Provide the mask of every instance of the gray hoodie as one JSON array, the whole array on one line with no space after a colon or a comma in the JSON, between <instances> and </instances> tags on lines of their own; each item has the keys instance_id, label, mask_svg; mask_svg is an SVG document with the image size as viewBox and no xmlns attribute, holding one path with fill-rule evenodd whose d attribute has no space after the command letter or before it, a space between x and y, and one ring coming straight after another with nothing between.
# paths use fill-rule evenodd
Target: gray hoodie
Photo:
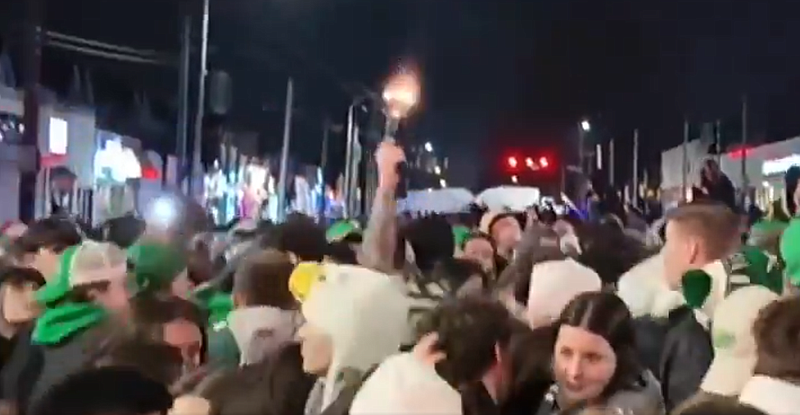
<instances>
[{"instance_id":1,"label":"gray hoodie","mask_svg":"<svg viewBox=\"0 0 800 415\"><path fill-rule=\"evenodd\" d=\"M611 410L615 410L622 415L656 415L665 414L664 402L661 395L659 381L647 370L643 375L644 386L636 390L620 390L608 398L602 406ZM561 410L557 405L555 397L558 395L558 388L555 384L548 393L535 415L578 415L586 406L582 405L570 410Z\"/></svg>"}]
</instances>

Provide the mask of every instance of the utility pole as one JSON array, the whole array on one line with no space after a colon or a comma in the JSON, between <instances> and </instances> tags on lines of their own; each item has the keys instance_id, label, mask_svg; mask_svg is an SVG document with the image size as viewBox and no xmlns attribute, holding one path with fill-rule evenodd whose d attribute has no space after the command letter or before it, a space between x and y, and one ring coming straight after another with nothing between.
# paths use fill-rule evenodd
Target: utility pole
<instances>
[{"instance_id":1,"label":"utility pole","mask_svg":"<svg viewBox=\"0 0 800 415\"><path fill-rule=\"evenodd\" d=\"M287 81L286 103L284 123L283 140L281 155L278 189L278 211L277 216L279 221L283 221L286 216L286 193L287 177L289 149L291 138L291 130L293 107L294 91L293 80L290 76Z\"/></svg>"},{"instance_id":2,"label":"utility pole","mask_svg":"<svg viewBox=\"0 0 800 415\"><path fill-rule=\"evenodd\" d=\"M203 122L205 106L205 92L207 72L209 17L209 4L210 0L203 0L202 29L201 36L200 59L200 67L198 80L197 103L195 118L192 165L189 172L188 189L188 196L193 197L195 173L202 172L201 157L203 133Z\"/></svg>"},{"instance_id":3,"label":"utility pole","mask_svg":"<svg viewBox=\"0 0 800 415\"><path fill-rule=\"evenodd\" d=\"M188 146L189 119L190 115L189 106L189 93L191 58L191 43L192 21L191 16L188 10L184 10L180 19L182 25L179 75L178 84L177 132L176 143L176 154L178 161L178 170L177 185L181 188L184 184L187 170L191 176L190 160L187 156ZM189 187L183 190L189 195ZM186 7L185 4L181 7Z\"/></svg>"},{"instance_id":4,"label":"utility pole","mask_svg":"<svg viewBox=\"0 0 800 415\"><path fill-rule=\"evenodd\" d=\"M609 143L609 159L608 163L609 169L609 184L612 189L614 188L615 180L615 147L614 143L615 139L613 137Z\"/></svg>"},{"instance_id":5,"label":"utility pole","mask_svg":"<svg viewBox=\"0 0 800 415\"><path fill-rule=\"evenodd\" d=\"M747 164L748 127L748 106L747 95L745 94L742 98L742 130L741 145L742 149L741 166L741 171L742 189L740 197L741 199L740 203L743 209L744 208L749 191L749 182L746 168Z\"/></svg>"},{"instance_id":6,"label":"utility pole","mask_svg":"<svg viewBox=\"0 0 800 415\"><path fill-rule=\"evenodd\" d=\"M633 196L632 194L633 205L638 207L639 195L639 170L638 166L639 156L639 130L635 128L633 139L633 176L632 174L633 182Z\"/></svg>"},{"instance_id":7,"label":"utility pole","mask_svg":"<svg viewBox=\"0 0 800 415\"><path fill-rule=\"evenodd\" d=\"M356 103L354 102L348 109L347 118L346 135L345 164L343 197L344 201L344 217L348 219L352 217L353 212L351 212L352 203L351 199L353 196L351 190L351 186L354 167L353 164L353 151L355 131L355 119Z\"/></svg>"},{"instance_id":8,"label":"utility pole","mask_svg":"<svg viewBox=\"0 0 800 415\"><path fill-rule=\"evenodd\" d=\"M684 122L684 134L682 148L682 171L681 200L686 201L687 188L688 163L688 149L690 130L690 126L687 118Z\"/></svg>"},{"instance_id":9,"label":"utility pole","mask_svg":"<svg viewBox=\"0 0 800 415\"><path fill-rule=\"evenodd\" d=\"M326 205L326 199L325 190L326 184L325 180L327 167L328 155L328 147L329 133L331 128L330 121L326 116L323 122L323 130L321 154L320 168L322 179L321 187L322 191L322 202L319 207L319 223L324 224Z\"/></svg>"},{"instance_id":10,"label":"utility pole","mask_svg":"<svg viewBox=\"0 0 800 415\"><path fill-rule=\"evenodd\" d=\"M32 221L36 217L37 173L40 163L40 152L38 147L40 102L39 98L39 84L41 73L41 60L43 36L42 25L44 9L44 0L25 0L25 19L23 39L24 69L24 107L23 124L25 128L22 139L26 155L31 152L35 155L33 166L27 166L20 172L19 193L19 205L18 209L19 219L26 223ZM44 207L45 216L49 211L50 205ZM45 193L50 189L45 189Z\"/></svg>"}]
</instances>

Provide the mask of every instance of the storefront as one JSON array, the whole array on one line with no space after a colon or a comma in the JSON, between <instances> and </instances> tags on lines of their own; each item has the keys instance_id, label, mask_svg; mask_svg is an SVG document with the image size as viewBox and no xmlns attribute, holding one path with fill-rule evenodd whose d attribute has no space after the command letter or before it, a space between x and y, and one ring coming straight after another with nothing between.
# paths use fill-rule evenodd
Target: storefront
<instances>
[{"instance_id":1,"label":"storefront","mask_svg":"<svg viewBox=\"0 0 800 415\"><path fill-rule=\"evenodd\" d=\"M118 217L130 212L140 211L152 200L158 197L162 190L163 163L160 156L151 151L143 151L139 140L103 130L97 130L97 149L94 155L93 164L94 190L94 222L99 223L112 218Z\"/></svg>"},{"instance_id":2,"label":"storefront","mask_svg":"<svg viewBox=\"0 0 800 415\"><path fill-rule=\"evenodd\" d=\"M92 158L95 148L94 136L95 132L95 118L94 111L88 108L63 105L57 102L54 96L43 92L41 99L42 103L40 108L38 146L41 156L37 179L35 217L46 216L57 210L67 213L85 216L89 214L85 209L85 191L92 187ZM15 207L10 214L17 215L19 173L21 169L34 168L35 163L25 162L29 154L35 154L35 150L21 145L20 139L25 127L22 123L23 107L22 94L14 89L0 86L0 113L17 124L18 134L4 134L4 140L8 150L0 162L0 170L4 177L0 185L4 195L8 195L3 205Z\"/></svg>"},{"instance_id":3,"label":"storefront","mask_svg":"<svg viewBox=\"0 0 800 415\"><path fill-rule=\"evenodd\" d=\"M771 201L781 197L784 191L784 175L791 166L800 166L800 137L790 139L727 153L721 157L720 164L723 171L729 178L737 189L741 189L743 185L743 168L745 172L748 184L748 196L757 203L760 207L765 208Z\"/></svg>"}]
</instances>

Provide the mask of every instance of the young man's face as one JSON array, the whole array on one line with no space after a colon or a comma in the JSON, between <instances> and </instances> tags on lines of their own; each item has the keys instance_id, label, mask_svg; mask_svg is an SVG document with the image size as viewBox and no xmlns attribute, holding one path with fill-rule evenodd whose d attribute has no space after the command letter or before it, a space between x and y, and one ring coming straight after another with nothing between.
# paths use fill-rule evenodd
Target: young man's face
<instances>
[{"instance_id":1,"label":"young man's face","mask_svg":"<svg viewBox=\"0 0 800 415\"><path fill-rule=\"evenodd\" d=\"M127 278L116 278L110 280L106 289L96 294L96 301L105 309L117 315L122 315L124 316L128 314L130 307L129 298L130 300L129 283Z\"/></svg>"},{"instance_id":2,"label":"young man's face","mask_svg":"<svg viewBox=\"0 0 800 415\"><path fill-rule=\"evenodd\" d=\"M203 335L201 329L194 323L183 319L179 319L167 323L164 326L163 338L164 342L180 350L185 363L193 367L199 366L201 362L201 356L203 340Z\"/></svg>"}]
</instances>

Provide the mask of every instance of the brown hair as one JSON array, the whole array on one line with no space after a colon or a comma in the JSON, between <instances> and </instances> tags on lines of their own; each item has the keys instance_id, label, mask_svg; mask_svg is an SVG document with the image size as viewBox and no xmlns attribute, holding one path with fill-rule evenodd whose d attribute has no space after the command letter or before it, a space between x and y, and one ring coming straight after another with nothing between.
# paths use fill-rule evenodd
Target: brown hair
<instances>
[{"instance_id":1,"label":"brown hair","mask_svg":"<svg viewBox=\"0 0 800 415\"><path fill-rule=\"evenodd\" d=\"M714 260L722 258L728 255L734 246L740 244L740 237L739 233L740 221L739 217L723 203L703 201L682 205L669 212L666 220L680 225L681 230L703 240L705 253L708 258Z\"/></svg>"},{"instance_id":2,"label":"brown hair","mask_svg":"<svg viewBox=\"0 0 800 415\"><path fill-rule=\"evenodd\" d=\"M269 249L257 253L247 258L234 274L233 292L236 297L244 302L244 306L269 306L287 310L297 308L296 300L289 290L289 279L294 269L294 265L287 254L275 250Z\"/></svg>"},{"instance_id":3,"label":"brown hair","mask_svg":"<svg viewBox=\"0 0 800 415\"><path fill-rule=\"evenodd\" d=\"M774 302L763 309L755 323L753 329L757 350L757 360L754 370L755 374L786 380L796 383L800 381L800 358L796 352L800 347L800 303L795 297Z\"/></svg>"},{"instance_id":4,"label":"brown hair","mask_svg":"<svg viewBox=\"0 0 800 415\"><path fill-rule=\"evenodd\" d=\"M187 300L172 296L149 294L136 297L132 302L133 316L133 330L135 335L154 341L161 341L163 336L163 325L178 320L184 320L196 324L203 332L207 320L202 310L195 304Z\"/></svg>"}]
</instances>

